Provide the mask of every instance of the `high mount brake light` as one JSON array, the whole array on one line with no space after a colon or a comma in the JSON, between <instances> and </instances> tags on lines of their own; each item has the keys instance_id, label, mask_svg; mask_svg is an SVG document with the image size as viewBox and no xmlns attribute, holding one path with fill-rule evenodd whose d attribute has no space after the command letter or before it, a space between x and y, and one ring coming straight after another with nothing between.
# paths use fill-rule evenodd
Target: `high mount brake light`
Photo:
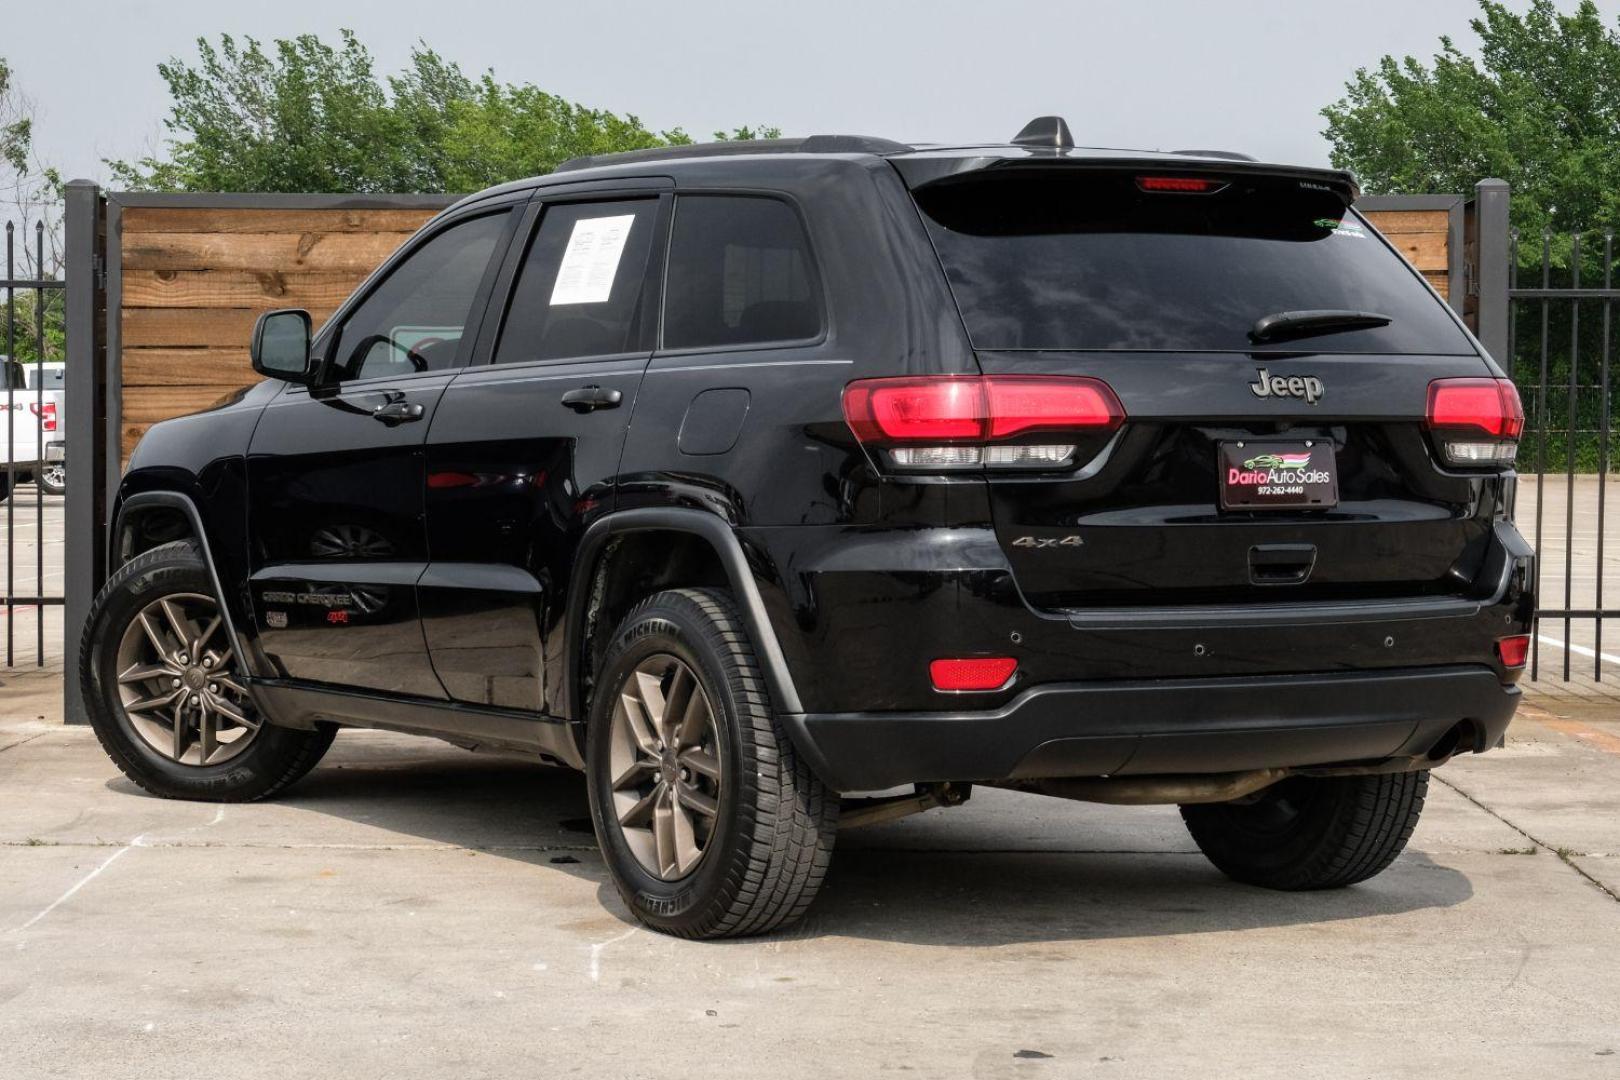
<instances>
[{"instance_id":1,"label":"high mount brake light","mask_svg":"<svg viewBox=\"0 0 1620 1080\"><path fill-rule=\"evenodd\" d=\"M1212 194L1228 186L1226 182L1203 178L1166 176L1138 176L1136 182L1141 191L1154 193Z\"/></svg>"},{"instance_id":2,"label":"high mount brake light","mask_svg":"<svg viewBox=\"0 0 1620 1080\"><path fill-rule=\"evenodd\" d=\"M1493 378L1450 378L1435 380L1429 384L1426 425L1436 433L1444 457L1450 464L1468 466L1512 463L1524 425L1523 408L1516 388L1510 380Z\"/></svg>"},{"instance_id":3,"label":"high mount brake light","mask_svg":"<svg viewBox=\"0 0 1620 1080\"><path fill-rule=\"evenodd\" d=\"M1124 410L1109 385L1095 378L1062 376L943 376L866 379L848 384L843 395L845 418L861 444L888 451L891 462L903 468L962 468L990 464L996 466L1053 468L1066 465L1074 450L1073 436L1111 432L1124 420Z\"/></svg>"}]
</instances>

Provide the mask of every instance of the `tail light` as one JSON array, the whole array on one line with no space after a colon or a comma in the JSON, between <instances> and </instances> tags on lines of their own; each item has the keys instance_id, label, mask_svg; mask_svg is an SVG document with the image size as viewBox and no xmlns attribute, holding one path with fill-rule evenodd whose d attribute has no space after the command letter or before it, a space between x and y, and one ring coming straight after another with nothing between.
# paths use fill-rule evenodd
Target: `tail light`
<instances>
[{"instance_id":1,"label":"tail light","mask_svg":"<svg viewBox=\"0 0 1620 1080\"><path fill-rule=\"evenodd\" d=\"M944 692L987 691L1000 690L1008 684L1017 668L1017 659L1008 657L938 658L930 663L930 677L935 690Z\"/></svg>"},{"instance_id":2,"label":"tail light","mask_svg":"<svg viewBox=\"0 0 1620 1080\"><path fill-rule=\"evenodd\" d=\"M1524 413L1517 390L1511 380L1492 378L1455 378L1435 380L1429 384L1426 424L1436 434L1440 449L1447 463L1461 467L1513 463L1524 424Z\"/></svg>"},{"instance_id":3,"label":"tail light","mask_svg":"<svg viewBox=\"0 0 1620 1080\"><path fill-rule=\"evenodd\" d=\"M41 420L41 429L46 432L55 432L57 428L57 405L53 402L46 403L41 406L38 402L29 404L30 411Z\"/></svg>"},{"instance_id":4,"label":"tail light","mask_svg":"<svg viewBox=\"0 0 1620 1080\"><path fill-rule=\"evenodd\" d=\"M848 385L843 396L844 415L855 437L865 446L884 452L895 467L912 470L976 468L1064 468L1073 464L1080 438L1108 434L1122 423L1125 412L1109 385L1095 378L1059 376L942 376L859 380Z\"/></svg>"}]
</instances>

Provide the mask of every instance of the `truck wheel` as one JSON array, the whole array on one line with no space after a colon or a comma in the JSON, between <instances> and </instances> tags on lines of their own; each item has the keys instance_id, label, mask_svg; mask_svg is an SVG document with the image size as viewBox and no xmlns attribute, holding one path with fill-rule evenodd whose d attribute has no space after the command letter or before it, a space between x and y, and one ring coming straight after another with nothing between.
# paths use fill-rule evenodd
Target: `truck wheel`
<instances>
[{"instance_id":1,"label":"truck wheel","mask_svg":"<svg viewBox=\"0 0 1620 1080\"><path fill-rule=\"evenodd\" d=\"M1341 777L1292 777L1242 802L1181 806L1181 814L1196 844L1217 868L1237 881L1269 888L1294 891L1344 887L1369 879L1387 867L1403 849L1421 813L1430 777L1427 770L1404 773Z\"/></svg>"},{"instance_id":2,"label":"truck wheel","mask_svg":"<svg viewBox=\"0 0 1620 1080\"><path fill-rule=\"evenodd\" d=\"M633 609L620 624L601 666L587 734L587 775L592 818L608 869L622 898L640 920L654 929L685 938L721 938L766 933L799 919L811 903L829 864L840 804L799 757L775 716L751 642L728 595L716 590L682 589L658 593Z\"/></svg>"},{"instance_id":3,"label":"truck wheel","mask_svg":"<svg viewBox=\"0 0 1620 1080\"><path fill-rule=\"evenodd\" d=\"M46 464L38 475L38 484L47 494L58 495L65 493L65 466L60 463Z\"/></svg>"},{"instance_id":4,"label":"truck wheel","mask_svg":"<svg viewBox=\"0 0 1620 1080\"><path fill-rule=\"evenodd\" d=\"M238 803L263 798L295 781L314 767L333 740L334 727L310 731L271 726L258 714L241 680L242 664L231 645L206 566L195 544L183 540L146 551L119 568L94 600L81 645L80 672L84 700L94 729L104 749L129 779L158 796Z\"/></svg>"}]
</instances>

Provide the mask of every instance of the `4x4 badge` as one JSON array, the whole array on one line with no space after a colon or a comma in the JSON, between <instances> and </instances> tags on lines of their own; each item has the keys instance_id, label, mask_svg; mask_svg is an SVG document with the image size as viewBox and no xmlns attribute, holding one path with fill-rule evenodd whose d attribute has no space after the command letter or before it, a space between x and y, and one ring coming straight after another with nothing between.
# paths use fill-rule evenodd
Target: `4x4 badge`
<instances>
[{"instance_id":1,"label":"4x4 badge","mask_svg":"<svg viewBox=\"0 0 1620 1080\"><path fill-rule=\"evenodd\" d=\"M1257 382L1248 385L1256 397L1283 396L1303 398L1307 404L1315 405L1324 393L1324 386L1319 378L1312 376L1271 376L1266 368L1259 368Z\"/></svg>"}]
</instances>

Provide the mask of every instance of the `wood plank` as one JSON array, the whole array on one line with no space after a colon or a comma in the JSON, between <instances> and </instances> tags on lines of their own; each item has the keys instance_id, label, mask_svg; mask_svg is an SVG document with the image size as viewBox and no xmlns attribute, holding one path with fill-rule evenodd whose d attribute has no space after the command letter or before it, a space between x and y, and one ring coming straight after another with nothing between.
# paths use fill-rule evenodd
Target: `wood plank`
<instances>
[{"instance_id":1,"label":"wood plank","mask_svg":"<svg viewBox=\"0 0 1620 1080\"><path fill-rule=\"evenodd\" d=\"M404 232L372 233L253 233L249 234L141 233L124 236L122 248L124 270L243 270L253 272L312 271L370 273L411 236Z\"/></svg>"},{"instance_id":2,"label":"wood plank","mask_svg":"<svg viewBox=\"0 0 1620 1080\"><path fill-rule=\"evenodd\" d=\"M197 412L207 408L240 388L242 384L226 382L221 384L206 384L182 386L161 386L125 387L120 417L124 424L152 424L164 420Z\"/></svg>"},{"instance_id":3,"label":"wood plank","mask_svg":"<svg viewBox=\"0 0 1620 1080\"><path fill-rule=\"evenodd\" d=\"M203 347L244 348L249 344L253 327L261 311L253 308L126 308L122 313L122 345L131 348ZM328 309L311 310L315 328L319 328L333 313Z\"/></svg>"},{"instance_id":4,"label":"wood plank","mask_svg":"<svg viewBox=\"0 0 1620 1080\"><path fill-rule=\"evenodd\" d=\"M123 233L196 233L219 234L259 233L339 233L414 232L438 212L430 209L358 209L296 210L221 208L136 207L124 209L121 216Z\"/></svg>"},{"instance_id":5,"label":"wood plank","mask_svg":"<svg viewBox=\"0 0 1620 1080\"><path fill-rule=\"evenodd\" d=\"M252 370L247 346L237 348L220 347L183 349L135 348L123 350L121 361L122 384L126 388L141 386L161 386L216 385L230 383L249 384L261 378Z\"/></svg>"},{"instance_id":6,"label":"wood plank","mask_svg":"<svg viewBox=\"0 0 1620 1080\"><path fill-rule=\"evenodd\" d=\"M262 310L286 307L333 309L342 303L366 277L357 272L197 271L166 271L136 270L124 272L123 283L123 307L220 308L252 308Z\"/></svg>"},{"instance_id":7,"label":"wood plank","mask_svg":"<svg viewBox=\"0 0 1620 1080\"><path fill-rule=\"evenodd\" d=\"M1422 234L1396 234L1388 237L1391 244L1411 263L1422 272L1449 270L1446 234Z\"/></svg>"},{"instance_id":8,"label":"wood plank","mask_svg":"<svg viewBox=\"0 0 1620 1080\"><path fill-rule=\"evenodd\" d=\"M1446 233L1449 228L1449 211L1441 210L1419 211L1368 211L1363 214L1378 230L1386 235L1402 233Z\"/></svg>"}]
</instances>

